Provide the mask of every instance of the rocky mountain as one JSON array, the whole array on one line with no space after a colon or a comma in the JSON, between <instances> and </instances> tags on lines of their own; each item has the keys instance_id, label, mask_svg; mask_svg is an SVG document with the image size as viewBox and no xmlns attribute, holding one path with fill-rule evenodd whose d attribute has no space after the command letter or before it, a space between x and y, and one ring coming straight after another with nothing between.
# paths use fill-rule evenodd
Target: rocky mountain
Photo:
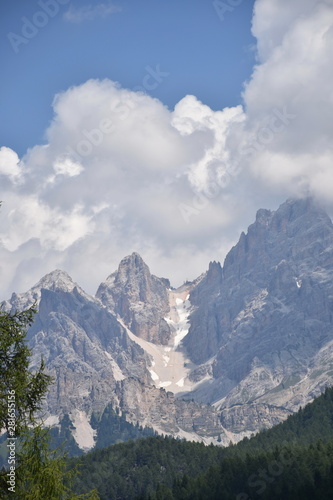
<instances>
[{"instance_id":1,"label":"rocky mountain","mask_svg":"<svg viewBox=\"0 0 333 500\"><path fill-rule=\"evenodd\" d=\"M83 449L90 449L94 444L95 432L89 423L92 412L101 415L108 403L126 414L129 422L153 428L158 432L198 440L215 441L219 435L228 441L215 409L199 402L175 400L173 393L164 391L169 383L163 383L164 377L170 378L165 357L160 356L164 370L161 383L156 382L156 373L149 369L155 365L154 357L148 349L141 348L140 341L145 347L154 345L138 337L97 298L89 296L64 272L56 270L43 278L25 294L14 294L3 306L9 311L22 310L37 302L39 310L34 323L28 332L27 339L33 353L31 369L37 369L43 356L48 371L54 378L45 403L44 414L46 418L46 424L57 425L64 415L68 414L75 428L73 435L78 445ZM136 253L122 262L122 272L126 261L139 267L136 271L128 268L127 273L139 276L138 288L142 287L141 298L146 298L147 306L142 302L139 318L147 319L146 326L150 328L151 311L161 305L152 292L143 287L150 286L160 291L162 280L152 278L148 268ZM165 320L167 336L170 336L171 327ZM130 296L135 286L134 282L132 287L124 288ZM130 303L124 292L124 303L135 304L134 300ZM166 349L166 339L160 348ZM169 311L168 301L163 307ZM141 268L148 276L139 273ZM152 303L147 300L151 296ZM142 329L137 333L142 334Z\"/></svg>"},{"instance_id":2,"label":"rocky mountain","mask_svg":"<svg viewBox=\"0 0 333 500\"><path fill-rule=\"evenodd\" d=\"M74 437L81 448L91 448L94 443L94 432L90 425L90 414L101 412L110 403L132 423L152 427L158 432L198 440L226 444L281 421L322 392L325 386L333 384L333 225L327 214L310 199L288 200L275 211L259 210L255 221L228 254L223 264L211 262L208 270L195 281L173 290L168 280L153 275L137 252L124 258L117 269L99 287L95 297L89 296L63 271L55 271L46 276L26 294L14 295L3 305L8 309L22 309L37 301L39 310L35 323L28 332L28 340L33 352L33 365L37 366L42 355L51 374L55 377L45 407L48 422L56 425L60 417L68 413L75 427Z\"/></svg>"},{"instance_id":3,"label":"rocky mountain","mask_svg":"<svg viewBox=\"0 0 333 500\"><path fill-rule=\"evenodd\" d=\"M310 199L286 201L276 212L259 210L254 224L249 227L247 234L242 233L238 243L228 254L222 267L217 263L211 263L206 275L192 291L190 298L194 310L190 317L190 327L184 343L190 358L193 362L211 367L213 382L209 384L205 383L193 393L186 396L212 403L221 410L221 420L226 427L235 430L254 429L263 424L269 424L283 418L320 394L324 387L333 383L333 327L332 322L333 300L333 226L329 216Z\"/></svg>"},{"instance_id":4,"label":"rocky mountain","mask_svg":"<svg viewBox=\"0 0 333 500\"><path fill-rule=\"evenodd\" d=\"M117 271L110 275L105 282L100 285L97 291L96 296L112 313L121 317L126 325L135 335L148 341L160 344L167 344L170 338L170 327L164 318L169 313L169 304L168 289L170 289L170 283L168 280L151 275L149 268L144 262L140 255L134 252L132 255L125 257L120 263Z\"/></svg>"},{"instance_id":5,"label":"rocky mountain","mask_svg":"<svg viewBox=\"0 0 333 500\"><path fill-rule=\"evenodd\" d=\"M57 423L60 417L67 413L71 414L72 421L78 430L77 443L83 447L90 447L93 443L93 434L88 422L91 409L102 412L106 401L112 401L117 382L129 376L135 376L147 382L150 377L146 367L148 360L142 349L128 337L126 330L105 308L101 308L99 302L87 294L64 272L57 270L47 275L27 293L19 295L14 294L7 304L7 309L23 309L28 307L36 300L38 304L38 313L34 323L28 332L27 338L33 353L32 368L37 368L42 355L49 372L54 376L55 383L51 385L46 404L46 413L49 423Z\"/></svg>"}]
</instances>

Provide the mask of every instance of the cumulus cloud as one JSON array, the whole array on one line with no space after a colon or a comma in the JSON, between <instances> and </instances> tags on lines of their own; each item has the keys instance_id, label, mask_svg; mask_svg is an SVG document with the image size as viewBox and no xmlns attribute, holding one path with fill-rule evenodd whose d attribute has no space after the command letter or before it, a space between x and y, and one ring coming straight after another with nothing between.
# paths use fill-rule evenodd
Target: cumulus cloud
<instances>
[{"instance_id":1,"label":"cumulus cloud","mask_svg":"<svg viewBox=\"0 0 333 500\"><path fill-rule=\"evenodd\" d=\"M15 184L19 183L23 176L22 165L16 152L11 149L4 146L0 148L0 176L3 180L6 179Z\"/></svg>"},{"instance_id":2,"label":"cumulus cloud","mask_svg":"<svg viewBox=\"0 0 333 500\"><path fill-rule=\"evenodd\" d=\"M94 292L101 281L116 268L120 259L134 250L140 252L155 274L168 276L174 285L197 276L206 269L210 260L221 260L253 218L259 207L275 208L289 196L314 195L332 208L333 153L331 120L333 108L331 52L333 48L333 6L329 3L316 0L256 0L252 28L257 39L258 61L250 79L244 86L243 105L214 111L194 96L186 96L171 110L149 95L128 90L109 80L90 80L56 96L53 103L54 117L46 133L47 145L31 148L20 161L14 151L4 147L0 150L0 175L3 180L1 219L1 276L4 299L10 292L27 289L44 274L56 267L65 269L90 292Z\"/></svg>"},{"instance_id":3,"label":"cumulus cloud","mask_svg":"<svg viewBox=\"0 0 333 500\"><path fill-rule=\"evenodd\" d=\"M333 156L331 134L331 120L333 109L332 91L330 83L333 77L333 70L330 61L333 44L333 11L332 4L311 0L305 2L269 1L260 0L256 4L253 25L253 31L259 40L259 57L264 61L255 68L251 81L245 86L244 97L247 118L246 125L249 133L257 139L264 126L268 135L265 119L274 113L274 109L283 110L285 129L273 134L267 144L262 144L251 163L251 168L259 180L267 181L272 184L283 184L296 194L305 190L310 194L320 195L320 183L318 179L317 169L331 171ZM322 194L327 197L327 187L322 183ZM289 22L284 18L288 14ZM272 24L276 29L270 29Z\"/></svg>"},{"instance_id":4,"label":"cumulus cloud","mask_svg":"<svg viewBox=\"0 0 333 500\"><path fill-rule=\"evenodd\" d=\"M115 5L111 2L107 3L101 3L97 5L92 5L90 4L79 7L76 7L71 4L68 10L64 14L64 19L69 22L76 23L80 23L86 21L91 21L98 17L103 18L115 13L121 11L120 7Z\"/></svg>"}]
</instances>

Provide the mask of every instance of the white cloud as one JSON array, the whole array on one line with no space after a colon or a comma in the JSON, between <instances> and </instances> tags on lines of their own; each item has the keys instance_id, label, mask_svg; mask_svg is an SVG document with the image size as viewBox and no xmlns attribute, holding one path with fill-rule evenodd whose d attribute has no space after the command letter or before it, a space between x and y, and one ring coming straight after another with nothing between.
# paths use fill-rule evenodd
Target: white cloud
<instances>
[{"instance_id":1,"label":"white cloud","mask_svg":"<svg viewBox=\"0 0 333 500\"><path fill-rule=\"evenodd\" d=\"M65 269L90 292L94 292L101 281L116 268L120 259L134 250L140 252L155 273L169 277L174 285L195 277L206 269L210 260L222 260L225 253L252 221L259 207L275 208L288 197L312 194L332 207L333 153L332 133L333 95L331 87L333 69L330 63L333 46L333 6L328 2L314 1L256 0L253 31L258 40L258 63L244 89L244 106L214 111L193 96L185 96L171 112L159 101L147 95L121 88L116 82L92 80L61 93L54 100L54 119L46 132L47 146L34 146L20 161L15 152L6 147L0 150L0 172L5 190L1 196L4 202L0 215L1 227L0 270L4 298L12 291L21 291L36 282L42 274L58 267Z\"/></svg>"},{"instance_id":2,"label":"white cloud","mask_svg":"<svg viewBox=\"0 0 333 500\"><path fill-rule=\"evenodd\" d=\"M74 177L78 175L84 170L81 164L68 157L61 157L57 159L56 159L53 165L54 170L56 175L62 175L70 177Z\"/></svg>"},{"instance_id":3,"label":"white cloud","mask_svg":"<svg viewBox=\"0 0 333 500\"><path fill-rule=\"evenodd\" d=\"M88 235L92 228L90 222L91 218L84 212L83 207L77 204L73 205L70 210L64 210L59 207L53 209L34 194L28 195L13 194L5 198L3 210L6 216L2 223L2 236L1 240L4 247L11 251L15 251L31 239L38 239L43 249L46 250L52 249L61 251L65 250L82 237Z\"/></svg>"},{"instance_id":4,"label":"white cloud","mask_svg":"<svg viewBox=\"0 0 333 500\"><path fill-rule=\"evenodd\" d=\"M198 131L202 131L208 135L211 134L213 140L210 147L206 147L200 159L189 165L188 172L189 180L193 188L199 192L208 188L213 172L213 177L217 175L220 168L223 172L229 159L226 143L228 131L232 124L243 123L245 116L241 106L230 108L226 108L221 111L213 111L206 105L197 100L195 96L187 96L178 103L175 107L172 120L173 126L179 131L181 135L186 136L193 134Z\"/></svg>"},{"instance_id":5,"label":"white cloud","mask_svg":"<svg viewBox=\"0 0 333 500\"><path fill-rule=\"evenodd\" d=\"M278 49L281 45L284 37L288 31L292 28L318 4L318 0L293 0L291 3L286 0L256 0L254 7L254 14L252 22L252 31L257 40L258 61L263 62L273 55L274 51Z\"/></svg>"},{"instance_id":6,"label":"white cloud","mask_svg":"<svg viewBox=\"0 0 333 500\"><path fill-rule=\"evenodd\" d=\"M319 183L314 171L325 163L325 169L331 170L333 164L332 123L333 104L331 99L332 93L330 82L333 78L333 69L330 62L333 45L333 6L319 1L293 2L279 1L277 10L277 0L261 0L256 3L254 22L254 34L260 38L259 49L265 53L264 62L255 69L251 80L245 88L244 97L247 109L247 130L256 135L274 108L283 109L292 116L282 132L274 134L271 141L251 161L251 168L259 175L258 179L284 185L286 189L298 190L300 186L309 192L319 194ZM270 30L272 24L278 34L274 43L274 29ZM284 18L288 12L289 22ZM322 187L325 192L327 187L323 183ZM327 158L323 164L321 157Z\"/></svg>"},{"instance_id":7,"label":"white cloud","mask_svg":"<svg viewBox=\"0 0 333 500\"><path fill-rule=\"evenodd\" d=\"M0 148L0 178L1 176L5 177L13 183L15 184L19 183L21 179L23 174L22 169L22 165L16 152L11 149L4 146Z\"/></svg>"},{"instance_id":8,"label":"white cloud","mask_svg":"<svg viewBox=\"0 0 333 500\"><path fill-rule=\"evenodd\" d=\"M69 22L76 23L80 23L86 21L91 21L98 17L103 18L115 13L121 11L120 7L115 5L111 2L106 3L101 3L97 5L92 5L90 4L78 7L76 7L71 4L68 10L64 14L64 19Z\"/></svg>"}]
</instances>

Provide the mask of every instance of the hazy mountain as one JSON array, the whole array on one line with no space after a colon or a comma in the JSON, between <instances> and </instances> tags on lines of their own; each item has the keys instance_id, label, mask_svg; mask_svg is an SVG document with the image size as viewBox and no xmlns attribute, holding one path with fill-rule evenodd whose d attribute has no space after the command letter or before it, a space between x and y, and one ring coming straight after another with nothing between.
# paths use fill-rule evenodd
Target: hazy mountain
<instances>
[{"instance_id":1,"label":"hazy mountain","mask_svg":"<svg viewBox=\"0 0 333 500\"><path fill-rule=\"evenodd\" d=\"M89 421L93 412L100 415L109 403L123 413L131 423L149 427L161 433L210 442L221 435L224 443L229 442L215 409L200 402L176 400L172 392L166 392L167 382L158 383L151 376L158 377L150 368L159 370L148 347L156 346L141 339L127 329L121 318L117 317L96 298L90 297L63 272L58 270L47 275L25 294L13 294L12 298L4 304L7 310L25 309L37 301L38 311L33 326L29 329L27 339L33 352L32 368L38 368L42 356L49 372L54 376L55 382L51 385L45 407L46 424L58 425L61 418L68 413L75 429L73 433L76 441L82 449L93 448L95 431ZM164 376L170 378L168 364L156 347L156 353ZM135 260L139 267L144 263L134 254L128 261ZM156 296L151 292L152 299L156 304ZM147 349L145 351L139 344L140 340ZM161 344L161 349L172 349ZM147 302L148 312L151 305ZM169 331L171 327L165 322Z\"/></svg>"},{"instance_id":2,"label":"hazy mountain","mask_svg":"<svg viewBox=\"0 0 333 500\"><path fill-rule=\"evenodd\" d=\"M153 428L158 431L191 439L227 443L279 422L319 394L328 385L333 384L333 225L327 214L310 199L286 201L277 211L259 210L255 221L228 254L223 265L217 262L210 263L208 271L192 282L174 290L167 279L154 277L137 252L124 258L117 269L99 286L96 297L89 296L62 271L55 271L44 277L27 293L14 296L4 304L7 309L22 309L37 301L39 310L35 323L28 332L28 340L33 352L33 365L37 366L42 354L55 380L48 397L46 408L49 423L57 424L59 418L68 413L75 427L74 436L81 447L90 448L94 443L94 431L89 423L92 412L101 414L108 404L124 413L130 422Z\"/></svg>"},{"instance_id":3,"label":"hazy mountain","mask_svg":"<svg viewBox=\"0 0 333 500\"><path fill-rule=\"evenodd\" d=\"M189 356L195 363L207 363L211 368L214 383L206 384L189 396L211 402L222 409L222 421L226 427L240 431L245 428L254 430L274 416L285 415L311 400L322 391L325 386L333 383L333 327L332 323L333 301L333 225L327 214L309 199L285 202L276 212L259 210L255 221L228 254L222 267L217 263L211 264L204 278L191 292L190 300L194 310L191 315L189 332L184 341Z\"/></svg>"}]
</instances>

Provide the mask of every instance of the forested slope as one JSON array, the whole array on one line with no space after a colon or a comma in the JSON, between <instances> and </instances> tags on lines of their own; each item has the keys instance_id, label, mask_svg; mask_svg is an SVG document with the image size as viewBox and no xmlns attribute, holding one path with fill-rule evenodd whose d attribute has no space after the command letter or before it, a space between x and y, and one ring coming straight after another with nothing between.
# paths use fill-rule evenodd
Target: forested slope
<instances>
[{"instance_id":1,"label":"forested slope","mask_svg":"<svg viewBox=\"0 0 333 500\"><path fill-rule=\"evenodd\" d=\"M161 500L167 499L184 500L217 500L281 499L285 500L328 499L333 498L333 389L329 388L317 399L276 427L261 433L236 445L224 448L176 440L166 437L152 437L115 445L89 453L79 460L81 473L76 486L78 492L96 487L102 500L128 499Z\"/></svg>"}]
</instances>

